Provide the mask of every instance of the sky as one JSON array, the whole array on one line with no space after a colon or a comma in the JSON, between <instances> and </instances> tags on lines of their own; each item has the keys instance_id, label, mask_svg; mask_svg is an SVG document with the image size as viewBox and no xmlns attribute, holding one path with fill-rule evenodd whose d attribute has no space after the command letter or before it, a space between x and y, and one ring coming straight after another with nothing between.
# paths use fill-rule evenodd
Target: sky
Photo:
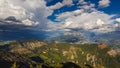
<instances>
[{"instance_id":1,"label":"sky","mask_svg":"<svg viewBox=\"0 0 120 68\"><path fill-rule=\"evenodd\" d=\"M97 35L100 34L108 33L110 32L117 31L120 26L120 17L119 0L77 0L0 0L0 40L7 40L26 39L30 39L34 38L45 39L56 37L62 35L67 35L74 34L72 35L80 34L93 33Z\"/></svg>"}]
</instances>

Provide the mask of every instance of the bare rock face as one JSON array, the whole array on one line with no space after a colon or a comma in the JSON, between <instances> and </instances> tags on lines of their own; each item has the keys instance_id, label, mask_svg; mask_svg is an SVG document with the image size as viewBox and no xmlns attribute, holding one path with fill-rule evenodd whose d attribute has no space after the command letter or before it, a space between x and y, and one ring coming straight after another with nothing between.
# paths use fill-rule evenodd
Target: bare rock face
<instances>
[{"instance_id":1,"label":"bare rock face","mask_svg":"<svg viewBox=\"0 0 120 68\"><path fill-rule=\"evenodd\" d=\"M35 50L35 49L40 47L44 45L47 45L47 43L43 41L37 40L32 41L34 40L28 40L30 41L20 41L9 44L9 52L21 54L25 54L34 53L31 51Z\"/></svg>"},{"instance_id":2,"label":"bare rock face","mask_svg":"<svg viewBox=\"0 0 120 68\"><path fill-rule=\"evenodd\" d=\"M106 53L109 53L107 54L114 57L118 54L117 53L115 50L112 49Z\"/></svg>"},{"instance_id":3,"label":"bare rock face","mask_svg":"<svg viewBox=\"0 0 120 68\"><path fill-rule=\"evenodd\" d=\"M104 49L107 48L107 45L105 44L102 44L98 45L99 50L100 49Z\"/></svg>"},{"instance_id":4,"label":"bare rock face","mask_svg":"<svg viewBox=\"0 0 120 68\"><path fill-rule=\"evenodd\" d=\"M32 51L26 48L19 46L17 46L13 48L9 51L13 53L23 54L27 54L32 53Z\"/></svg>"},{"instance_id":5,"label":"bare rock face","mask_svg":"<svg viewBox=\"0 0 120 68\"><path fill-rule=\"evenodd\" d=\"M109 55L114 57L119 56L120 56L120 48L114 47L110 49L107 53Z\"/></svg>"},{"instance_id":6,"label":"bare rock face","mask_svg":"<svg viewBox=\"0 0 120 68\"><path fill-rule=\"evenodd\" d=\"M48 45L46 43L42 41L37 40L35 41L31 41L21 42L21 46L22 46L31 50L35 50L33 49L40 47L44 45Z\"/></svg>"}]
</instances>

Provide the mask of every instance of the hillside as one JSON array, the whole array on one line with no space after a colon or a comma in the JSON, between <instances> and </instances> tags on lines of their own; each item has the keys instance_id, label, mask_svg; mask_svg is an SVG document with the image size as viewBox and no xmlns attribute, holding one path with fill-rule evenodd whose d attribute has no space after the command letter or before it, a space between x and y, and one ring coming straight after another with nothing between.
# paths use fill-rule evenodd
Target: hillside
<instances>
[{"instance_id":1,"label":"hillside","mask_svg":"<svg viewBox=\"0 0 120 68\"><path fill-rule=\"evenodd\" d=\"M57 42L57 41L49 43L44 41L38 40L27 40L22 41L16 41L8 43L9 44L0 45L0 59L2 62L0 62L0 67L2 64L3 63L9 65L7 68L10 68L15 62L17 67L18 68L119 68L120 66L120 48L117 46L110 46L106 44L79 44L61 43ZM5 63L8 62L10 63Z\"/></svg>"}]
</instances>

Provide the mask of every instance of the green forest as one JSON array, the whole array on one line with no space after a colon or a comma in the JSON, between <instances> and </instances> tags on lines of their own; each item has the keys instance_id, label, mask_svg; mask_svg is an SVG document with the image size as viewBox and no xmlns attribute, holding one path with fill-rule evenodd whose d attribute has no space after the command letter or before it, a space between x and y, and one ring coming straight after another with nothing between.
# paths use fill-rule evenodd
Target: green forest
<instances>
[{"instance_id":1,"label":"green forest","mask_svg":"<svg viewBox=\"0 0 120 68\"><path fill-rule=\"evenodd\" d=\"M99 44L79 44L67 43L53 42L49 42L38 40L25 40L23 41L16 41L3 44L5 45L0 45L0 66L2 66L4 68L119 68L120 66L120 49L117 45L111 46L108 45L103 43Z\"/></svg>"}]
</instances>

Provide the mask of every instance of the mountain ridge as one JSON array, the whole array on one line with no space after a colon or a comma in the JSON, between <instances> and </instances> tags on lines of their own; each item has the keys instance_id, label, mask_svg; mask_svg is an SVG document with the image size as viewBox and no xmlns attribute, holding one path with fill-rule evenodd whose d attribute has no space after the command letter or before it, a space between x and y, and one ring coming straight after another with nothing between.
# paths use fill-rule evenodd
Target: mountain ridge
<instances>
[{"instance_id":1,"label":"mountain ridge","mask_svg":"<svg viewBox=\"0 0 120 68\"><path fill-rule=\"evenodd\" d=\"M68 43L54 42L47 42L39 40L26 40L22 41L17 41L13 43L14 42L7 44L7 45L0 46L0 51L2 48L2 50L11 55L11 53L15 54L15 58L17 54L21 56L22 57L27 57L25 58L31 60L30 62L34 62L33 61L36 63L27 64L28 66L28 68L32 64L35 68L34 64L37 65L42 65L43 67L41 68L47 68L45 66L55 68L62 68L61 66L67 65L66 64L67 62L71 64L72 63L73 63L81 67L81 68L85 68L87 66L92 66L92 68L118 68L119 66L120 52L120 48L116 46L117 47L110 46L107 44L80 44ZM29 46L33 45L33 48L29 47ZM42 42L42 44L38 43L35 42ZM31 51L29 52L27 54L27 51ZM33 44L33 42L35 43L37 44ZM21 43L23 44L25 45L21 45ZM112 62L117 61L114 63ZM6 47L10 48L8 49ZM19 65L19 64L20 63L16 64ZM58 65L58 67L57 67L57 63ZM15 61L14 58L13 60ZM75 68L74 65L73 67ZM29 41L29 45L28 43ZM3 48L3 46L5 47ZM22 61L21 59L20 61ZM27 60L26 62L28 62ZM68 64L67 66L69 66ZM17 50L19 51L16 51ZM4 55L3 56L4 58Z\"/></svg>"}]
</instances>

